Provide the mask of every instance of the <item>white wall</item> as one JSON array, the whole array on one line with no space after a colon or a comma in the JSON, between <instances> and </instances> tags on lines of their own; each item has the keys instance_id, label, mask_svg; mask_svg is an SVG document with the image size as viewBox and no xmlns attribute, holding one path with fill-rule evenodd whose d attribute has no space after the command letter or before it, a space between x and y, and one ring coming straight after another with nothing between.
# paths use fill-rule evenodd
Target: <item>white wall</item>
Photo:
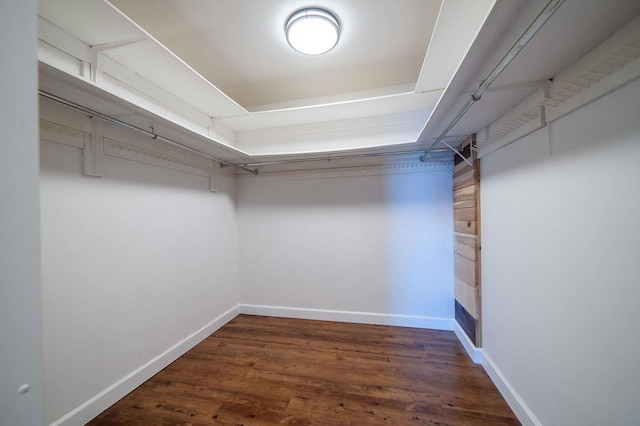
<instances>
[{"instance_id":1,"label":"white wall","mask_svg":"<svg viewBox=\"0 0 640 426\"><path fill-rule=\"evenodd\" d=\"M640 80L627 86L482 159L481 201L482 211L482 256L483 344L489 367L497 369L537 420L544 425L637 425L640 419L640 365L637 360L640 349L640 335L636 325L640 323L640 230L638 185L640 181Z\"/></svg>"},{"instance_id":2,"label":"white wall","mask_svg":"<svg viewBox=\"0 0 640 426\"><path fill-rule=\"evenodd\" d=\"M83 176L81 149L44 140L41 144L42 256L44 316L45 415L47 423L54 421L116 383L238 305L238 281L234 181L223 178L219 179L220 193L210 193L207 178L123 159L106 156L104 178ZM108 395L68 424L82 423L84 416L97 414L95 405L114 403L119 395Z\"/></svg>"},{"instance_id":3,"label":"white wall","mask_svg":"<svg viewBox=\"0 0 640 426\"><path fill-rule=\"evenodd\" d=\"M0 1L0 62L2 66L2 77L0 81L0 127L2 134L0 145L0 382L0 425L42 425L42 331L39 232L39 214L37 108L36 25L36 2L32 0ZM25 383L31 387L25 394L17 392Z\"/></svg>"},{"instance_id":4,"label":"white wall","mask_svg":"<svg viewBox=\"0 0 640 426\"><path fill-rule=\"evenodd\" d=\"M374 174L366 176L326 175L310 172L284 178L259 177L238 182L238 208L241 284L241 300L242 304L272 307L297 308L300 316L322 318L451 328L453 312L452 240L452 178L450 172L441 170L436 172L399 174ZM249 309L249 312L296 315L296 310Z\"/></svg>"}]
</instances>

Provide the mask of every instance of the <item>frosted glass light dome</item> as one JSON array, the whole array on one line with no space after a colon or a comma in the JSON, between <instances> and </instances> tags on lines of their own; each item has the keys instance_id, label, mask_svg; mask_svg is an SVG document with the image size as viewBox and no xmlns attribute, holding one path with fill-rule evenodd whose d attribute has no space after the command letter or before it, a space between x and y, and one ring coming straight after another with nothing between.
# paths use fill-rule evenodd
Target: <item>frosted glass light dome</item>
<instances>
[{"instance_id":1,"label":"frosted glass light dome","mask_svg":"<svg viewBox=\"0 0 640 426\"><path fill-rule=\"evenodd\" d=\"M298 52L309 55L318 55L326 53L333 49L337 45L340 35L340 24L336 16L328 10L320 8L305 8L297 11L290 15L285 24L285 32L287 41L292 48Z\"/></svg>"}]
</instances>

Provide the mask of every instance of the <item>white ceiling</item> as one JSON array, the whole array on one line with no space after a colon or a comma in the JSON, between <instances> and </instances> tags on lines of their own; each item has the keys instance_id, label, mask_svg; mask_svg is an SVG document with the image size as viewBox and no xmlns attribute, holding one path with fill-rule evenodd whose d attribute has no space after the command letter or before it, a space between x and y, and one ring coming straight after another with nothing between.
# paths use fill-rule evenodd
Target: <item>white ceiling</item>
<instances>
[{"instance_id":1,"label":"white ceiling","mask_svg":"<svg viewBox=\"0 0 640 426\"><path fill-rule=\"evenodd\" d=\"M384 90L387 94L389 89L412 90L416 83L441 4L441 0L324 0L312 4L332 10L342 22L341 38L337 47L325 55L306 56L293 51L285 40L283 28L286 18L294 11L309 4L303 0L187 0L111 0L114 5L238 103L251 111L277 108L276 104L287 103L287 107L316 104L316 99L344 95L342 99L362 97L358 92Z\"/></svg>"},{"instance_id":2,"label":"white ceiling","mask_svg":"<svg viewBox=\"0 0 640 426\"><path fill-rule=\"evenodd\" d=\"M319 0L312 3L299 0L39 0L39 59L44 65L41 87L78 103L99 106L135 125L177 123L171 131L209 152L224 152L224 159L233 161L324 152L424 149L430 143L548 2L541 0ZM475 132L498 118L626 23L640 12L638 0L568 0L450 134L454 140ZM297 8L310 5L327 7L339 16L344 31L338 47L326 55L312 57L295 53L285 42L283 28L286 17Z\"/></svg>"}]
</instances>

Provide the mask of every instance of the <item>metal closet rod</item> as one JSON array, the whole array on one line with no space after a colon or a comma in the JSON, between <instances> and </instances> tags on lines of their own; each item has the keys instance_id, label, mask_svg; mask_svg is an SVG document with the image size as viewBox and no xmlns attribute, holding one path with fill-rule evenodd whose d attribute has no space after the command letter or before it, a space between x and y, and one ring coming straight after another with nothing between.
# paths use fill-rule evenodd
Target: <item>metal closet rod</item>
<instances>
[{"instance_id":1,"label":"metal closet rod","mask_svg":"<svg viewBox=\"0 0 640 426\"><path fill-rule=\"evenodd\" d=\"M257 162L237 164L246 167L294 163L310 162L319 161L326 161L346 159L354 158L371 157L415 154L423 152L423 150L414 150L410 151L394 151L375 153L346 154L342 155L328 155L313 157L298 159L293 159L277 160ZM449 152L449 149L436 149L431 152Z\"/></svg>"},{"instance_id":2,"label":"metal closet rod","mask_svg":"<svg viewBox=\"0 0 640 426\"><path fill-rule=\"evenodd\" d=\"M173 140L162 136L148 130L143 129L76 103L39 89L39 95L89 115L138 133L170 144L213 160L227 166L238 168L253 174L258 174L258 170L248 168L253 166L272 165L279 164L308 162L315 161L347 159L351 158L385 156L415 154L424 151L420 150L408 151L397 151L377 153L334 155L301 159L279 160L237 164L222 160ZM431 152L446 152L448 149L431 150Z\"/></svg>"},{"instance_id":3,"label":"metal closet rod","mask_svg":"<svg viewBox=\"0 0 640 426\"><path fill-rule=\"evenodd\" d=\"M153 132L130 124L76 103L39 89L39 95L43 97L54 101L89 115L135 132L178 147L205 157L220 163L224 165L238 168L256 175L258 174L258 170L254 169L250 169L242 165L235 164L215 157L202 151L190 147L174 140L164 137Z\"/></svg>"},{"instance_id":4,"label":"metal closet rod","mask_svg":"<svg viewBox=\"0 0 640 426\"><path fill-rule=\"evenodd\" d=\"M420 158L421 163L431 153L436 145L442 141L444 144L462 158L466 162L470 165L473 164L458 151L442 140L449 133L458 122L462 118L475 102L479 101L485 91L495 80L509 65L513 60L562 4L565 0L551 0L540 13L537 17L487 77L486 77L445 129L425 152Z\"/></svg>"}]
</instances>

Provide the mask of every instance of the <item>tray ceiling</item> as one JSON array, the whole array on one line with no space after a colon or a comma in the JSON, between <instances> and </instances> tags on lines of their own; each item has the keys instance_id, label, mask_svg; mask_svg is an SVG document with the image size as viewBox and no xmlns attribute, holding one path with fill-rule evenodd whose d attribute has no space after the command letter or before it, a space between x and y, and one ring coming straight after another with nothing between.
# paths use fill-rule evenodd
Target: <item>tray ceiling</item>
<instances>
[{"instance_id":1,"label":"tray ceiling","mask_svg":"<svg viewBox=\"0 0 640 426\"><path fill-rule=\"evenodd\" d=\"M295 10L308 4L304 2L287 0L136 0L111 0L111 3L230 97L250 111L317 104L328 99L348 100L375 94L414 90L441 5L441 0L395 0L322 1L322 6L332 10L341 20L342 28L340 41L337 47L326 55L310 56L302 55L292 50L285 40L283 28L286 18Z\"/></svg>"},{"instance_id":2,"label":"tray ceiling","mask_svg":"<svg viewBox=\"0 0 640 426\"><path fill-rule=\"evenodd\" d=\"M307 56L294 51L286 42L283 25L291 12L311 5L301 0L39 0L39 57L40 61L133 104L223 145L237 149L241 155L280 155L388 147L415 143L431 112L494 4L495 0L320 0L311 6L328 8L340 18L342 33L337 47L325 55Z\"/></svg>"},{"instance_id":3,"label":"tray ceiling","mask_svg":"<svg viewBox=\"0 0 640 426\"><path fill-rule=\"evenodd\" d=\"M39 59L42 64L40 82L43 89L74 102L105 111L140 127L174 124L181 134L188 134L211 152L223 150L228 161L349 151L380 152L423 149L430 144L484 78L545 6L547 0L321 0L311 3L294 0L39 0ZM453 143L491 123L536 91L557 74L637 15L640 8L638 0L568 0L482 98L481 105L473 108L448 136ZM343 30L339 45L328 54L315 57L298 54L287 45L282 27L291 12L305 6L327 7L339 16Z\"/></svg>"}]
</instances>

